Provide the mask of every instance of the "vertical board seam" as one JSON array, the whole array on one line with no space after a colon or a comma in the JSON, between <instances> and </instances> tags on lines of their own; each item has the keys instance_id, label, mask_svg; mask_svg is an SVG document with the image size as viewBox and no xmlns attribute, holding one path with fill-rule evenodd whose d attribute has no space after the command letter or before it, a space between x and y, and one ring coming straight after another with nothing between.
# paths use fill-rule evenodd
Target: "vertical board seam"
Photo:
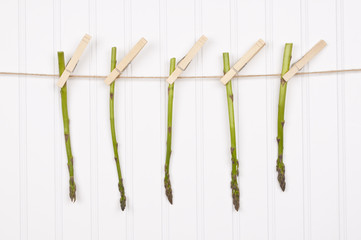
<instances>
[{"instance_id":1,"label":"vertical board seam","mask_svg":"<svg viewBox=\"0 0 361 240\"><path fill-rule=\"evenodd\" d=\"M347 236L346 207L346 184L345 186L346 178L346 170L345 137L345 90L344 73L337 73L337 123L338 145L338 195L339 229L339 240L346 240ZM342 69L344 65L344 18L343 7L344 3L343 0L336 0L336 27L337 69Z\"/></svg>"},{"instance_id":2,"label":"vertical board seam","mask_svg":"<svg viewBox=\"0 0 361 240\"><path fill-rule=\"evenodd\" d=\"M133 85L131 79L127 79L125 87L126 89L126 105L125 111L127 116L126 119L126 141L125 145L126 157L125 161L127 162L126 166L127 174L127 181L126 185L128 190L127 206L126 229L126 238L129 240L134 240L134 216L135 206L133 205L134 201L133 180L133 120L133 109L132 105L133 101ZM132 17L131 0L125 0L125 35L125 48L127 53L131 49L132 43ZM127 76L132 75L132 64L130 64L125 72Z\"/></svg>"},{"instance_id":3,"label":"vertical board seam","mask_svg":"<svg viewBox=\"0 0 361 240\"><path fill-rule=\"evenodd\" d=\"M311 200L310 196L311 192L310 183L310 139L310 119L309 110L310 106L309 101L309 76L301 76L302 96L302 144L303 178L303 239L307 240L311 239L310 222L311 222L310 215ZM308 13L308 0L301 0L301 52L304 53L309 45ZM306 72L308 69L308 65L305 66Z\"/></svg>"},{"instance_id":4,"label":"vertical board seam","mask_svg":"<svg viewBox=\"0 0 361 240\"><path fill-rule=\"evenodd\" d=\"M128 186L129 186L129 181L128 179L130 175L128 167L129 163L128 152L128 127L127 129L128 124L127 105L128 100L127 89L129 79L125 79L123 86L123 90L122 94L123 100L122 102L124 111L122 116L123 116L124 129L123 142L124 149L123 151L124 173L124 178L123 183L125 188L125 192L127 200L126 201L125 222L124 233L125 231L124 237L128 240L128 225L130 212L131 210L129 204L130 198ZM123 2L123 48L122 48L125 54L127 47L126 37L127 29L126 25L127 23L127 11L126 7L128 2L125 0ZM127 73L129 66L128 66L123 73L123 75L128 75Z\"/></svg>"},{"instance_id":5,"label":"vertical board seam","mask_svg":"<svg viewBox=\"0 0 361 240\"><path fill-rule=\"evenodd\" d=\"M275 185L277 184L275 181L275 169L274 165L275 153L274 149L275 133L273 124L274 122L274 114L275 106L273 105L274 101L275 91L275 81L266 76L266 127L267 131L266 135L267 163L267 214L268 212L267 223L268 239L271 240L275 239L275 211L274 213L275 205ZM266 0L265 8L266 14L265 22L266 30L266 42L269 43L268 48L266 45L266 74L269 74L271 69L273 68L272 62L273 52L272 48L273 44L273 0L268 1Z\"/></svg>"},{"instance_id":6,"label":"vertical board seam","mask_svg":"<svg viewBox=\"0 0 361 240\"><path fill-rule=\"evenodd\" d=\"M91 227L91 239L95 240L99 239L99 221L98 216L99 212L98 197L98 153L97 122L97 117L98 113L97 108L97 81L93 81L89 78L89 88L90 114L89 118L90 118L90 152L90 201ZM97 35L97 15L96 0L88 0L88 4L89 30L90 34L96 39ZM90 52L89 73L97 75L97 42L95 39L90 46Z\"/></svg>"},{"instance_id":7,"label":"vertical board seam","mask_svg":"<svg viewBox=\"0 0 361 240\"><path fill-rule=\"evenodd\" d=\"M28 192L27 181L28 177L27 160L27 99L26 81L26 77L24 76L19 78L19 145L19 164L20 168L19 171L20 173L19 178L20 187L19 185L20 195L20 240L28 240ZM26 72L26 0L18 0L18 43L18 67L21 72Z\"/></svg>"},{"instance_id":8,"label":"vertical board seam","mask_svg":"<svg viewBox=\"0 0 361 240\"><path fill-rule=\"evenodd\" d=\"M230 58L231 66L235 59L234 56L238 56L238 35L237 22L238 18L237 13L237 0L230 0L230 50ZM236 137L236 145L238 149L240 145L238 141L239 139L239 109L238 111L239 104L239 100L238 81L233 81L233 91L237 93L237 96L233 99L235 99L234 104L234 114L236 126L235 125ZM234 210L233 202L230 202L231 209L232 215L232 240L240 239L240 217L238 212ZM239 176L237 179L239 183ZM237 157L238 159L239 152ZM239 203L242 204L242 202Z\"/></svg>"},{"instance_id":9,"label":"vertical board seam","mask_svg":"<svg viewBox=\"0 0 361 240\"><path fill-rule=\"evenodd\" d=\"M128 229L129 215L131 210L129 202L130 202L130 193L128 188L129 184L129 180L128 179L130 175L128 167L129 167L128 148L128 130L127 126L128 126L127 104L128 100L127 99L128 95L127 94L127 89L128 79L125 79L125 81L120 81L118 84L123 86L122 90L121 99L122 99L121 103L123 107L123 114L121 115L123 120L122 123L123 134L119 135L122 137L122 144L123 148L122 155L123 168L122 172L123 182L125 190L126 200L126 208L123 214L124 226L120 229L123 230L122 236L126 239L128 239ZM123 41L122 54L126 52L128 45L126 41L127 31L126 23L127 25L127 1L122 1L123 13L123 32L121 36L123 37ZM122 74L127 76L127 72L128 66Z\"/></svg>"},{"instance_id":10,"label":"vertical board seam","mask_svg":"<svg viewBox=\"0 0 361 240\"><path fill-rule=\"evenodd\" d=\"M161 240L169 239L169 205L167 201L165 201L165 190L163 184L164 172L165 148L165 144L166 130L165 132L166 124L166 86L166 81L163 79L159 79L160 89L160 132L161 130L160 139L160 157L161 155L160 164L161 173L160 186L161 212ZM165 71L166 73L166 65L161 62L163 61L167 62L166 58L167 46L167 38L166 40L167 32L167 9L166 0L159 0L159 39L160 43L159 54L160 57L159 62L159 76L162 76Z\"/></svg>"},{"instance_id":11,"label":"vertical board seam","mask_svg":"<svg viewBox=\"0 0 361 240\"><path fill-rule=\"evenodd\" d=\"M195 118L196 116L196 190L196 212L197 220L196 218L197 225L196 232L196 236L198 240L204 240L204 149L203 140L204 136L203 125L203 79L195 79L195 89L196 111ZM195 8L194 9L195 33L196 41L202 33L202 0L195 0L194 3ZM197 55L195 59L195 75L202 75L203 72L202 57L203 48Z\"/></svg>"},{"instance_id":12,"label":"vertical board seam","mask_svg":"<svg viewBox=\"0 0 361 240\"><path fill-rule=\"evenodd\" d=\"M310 125L309 106L309 76L301 76L302 84L301 82L302 88L302 137L303 171L303 235L303 240L310 239L310 175L310 135L309 131ZM301 53L305 52L308 47L308 7L307 0L302 1L301 10L302 25L301 30ZM308 69L307 64L304 69Z\"/></svg>"},{"instance_id":13,"label":"vertical board seam","mask_svg":"<svg viewBox=\"0 0 361 240\"><path fill-rule=\"evenodd\" d=\"M59 92L59 88L55 84L53 85L54 99L54 142L55 146L54 150L54 157L55 165L54 163L55 199L55 239L58 240L63 240L62 223L63 218L62 211L62 198L63 194L62 187L62 158L61 137L60 130L61 132L59 119L60 117L60 108L59 106L60 102L59 100L60 96ZM59 50L61 43L60 37L61 25L61 2L57 0L53 0L53 53L55 54L54 61L54 72L56 72L57 66L57 57L56 50ZM54 77L54 83L56 82L57 78L58 77Z\"/></svg>"},{"instance_id":14,"label":"vertical board seam","mask_svg":"<svg viewBox=\"0 0 361 240\"><path fill-rule=\"evenodd\" d=\"M234 110L235 112L236 132L236 145L238 149L237 154L237 158L239 163L240 150L241 151L242 151L241 147L240 136L241 135L240 131L241 127L240 126L240 87L239 88L240 82L238 81L234 81L235 91L238 94L235 98L235 106L236 106ZM234 20L233 18L234 26L234 34L235 32L233 47L235 47L234 52L234 56L236 56L236 60L237 60L238 60L240 56L239 51L238 30L238 1L234 0ZM240 239L241 235L240 234L240 212L243 208L242 205L244 202L242 204L242 196L240 196L240 206L239 211L232 210L235 216L235 228L236 232L235 233L235 237L236 239ZM240 176L237 176L237 179L239 187L241 186L240 181ZM235 58L233 57L233 61ZM241 191L239 191L240 193L241 195Z\"/></svg>"}]
</instances>

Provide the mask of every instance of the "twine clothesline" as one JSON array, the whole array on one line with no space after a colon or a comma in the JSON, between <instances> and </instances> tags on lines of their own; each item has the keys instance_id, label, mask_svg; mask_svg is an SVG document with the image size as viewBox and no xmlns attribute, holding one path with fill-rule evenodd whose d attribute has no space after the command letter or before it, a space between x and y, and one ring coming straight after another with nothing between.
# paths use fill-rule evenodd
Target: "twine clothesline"
<instances>
[{"instance_id":1,"label":"twine clothesline","mask_svg":"<svg viewBox=\"0 0 361 240\"><path fill-rule=\"evenodd\" d=\"M323 74L334 73L357 72L361 72L361 68L357 68L355 69L351 69L331 70L319 71L303 72L299 72L295 74L297 75L304 75ZM9 72L0 72L0 75L10 75L25 76L48 77L57 77L60 75L56 74L31 73ZM235 78L243 78L266 77L280 77L280 74L275 73L277 74L257 74L241 75L237 75L233 77ZM167 76L119 76L116 78L130 79L128 78L137 79L166 79L169 77ZM200 78L205 79L215 79L223 77L221 76L214 75L212 76L181 76L177 78L184 79ZM108 76L98 75L70 75L70 78L98 78L100 79L105 78Z\"/></svg>"}]
</instances>

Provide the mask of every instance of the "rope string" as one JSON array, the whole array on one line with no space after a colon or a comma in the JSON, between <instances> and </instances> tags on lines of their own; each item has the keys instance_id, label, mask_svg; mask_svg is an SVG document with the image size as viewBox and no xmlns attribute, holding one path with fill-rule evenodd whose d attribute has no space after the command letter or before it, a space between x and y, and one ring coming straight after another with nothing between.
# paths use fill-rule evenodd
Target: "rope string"
<instances>
[{"instance_id":1,"label":"rope string","mask_svg":"<svg viewBox=\"0 0 361 240\"><path fill-rule=\"evenodd\" d=\"M356 69L351 69L331 70L321 71L303 72L299 72L295 74L297 75L304 75L325 74L336 73L357 72L361 72L360 68ZM0 72L0 75L8 75L25 76L48 77L58 77L58 74L53 74L31 73L9 72ZM130 79L128 78L137 79L166 79L169 77L167 76L119 76L116 78ZM249 75L237 75L233 77L235 78L244 78L267 77L280 77L280 74L253 74ZM195 78L210 79L215 79L223 77L224 76L219 76L216 75L212 76L181 76L177 78L184 79L191 79ZM70 75L70 78L87 78L102 79L107 77L108 76L96 75Z\"/></svg>"}]
</instances>

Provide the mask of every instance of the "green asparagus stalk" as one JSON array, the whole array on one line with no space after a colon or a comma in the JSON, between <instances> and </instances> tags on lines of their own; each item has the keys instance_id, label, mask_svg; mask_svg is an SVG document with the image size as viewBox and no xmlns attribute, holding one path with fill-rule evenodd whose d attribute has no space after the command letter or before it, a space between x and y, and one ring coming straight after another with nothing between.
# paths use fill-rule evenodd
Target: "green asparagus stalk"
<instances>
[{"instance_id":1,"label":"green asparagus stalk","mask_svg":"<svg viewBox=\"0 0 361 240\"><path fill-rule=\"evenodd\" d=\"M66 150L67 154L68 164L67 162L70 180L69 178L69 195L72 202L76 202L76 185L74 179L73 157L71 147L70 137L69 124L68 110L67 105L67 84L65 83L61 90L60 89L61 95L62 113L63 119L64 133ZM65 69L65 67L64 52L58 52L58 61L59 71L59 75L60 77Z\"/></svg>"},{"instance_id":2,"label":"green asparagus stalk","mask_svg":"<svg viewBox=\"0 0 361 240\"><path fill-rule=\"evenodd\" d=\"M118 188L121 196L120 201L120 205L123 212L126 206L126 199L124 187L123 182L120 165L118 151L118 144L116 138L115 124L114 117L114 99L115 81L113 81L110 86L110 98L109 102L110 110L110 119L111 131L114 154L114 157L116 164L118 176ZM116 66L116 47L112 47L111 58L111 71L113 71Z\"/></svg>"},{"instance_id":3,"label":"green asparagus stalk","mask_svg":"<svg viewBox=\"0 0 361 240\"><path fill-rule=\"evenodd\" d=\"M239 209L239 200L240 196L237 178L239 174L239 165L237 157L236 146L235 122L234 115L233 95L232 88L232 84L230 80L226 85L227 97L228 108L229 120L230 129L231 145L230 151L231 151L232 168L231 175L231 186L232 192L233 204L237 212ZM223 53L224 74L226 74L230 69L229 57L229 53Z\"/></svg>"},{"instance_id":4,"label":"green asparagus stalk","mask_svg":"<svg viewBox=\"0 0 361 240\"><path fill-rule=\"evenodd\" d=\"M284 137L283 138L285 119L284 121L285 103L286 98L287 82L283 79L283 75L289 70L292 54L292 50L293 44L291 43L286 43L285 45L284 52L282 68L280 84L279 98L278 113L278 124L277 122L278 130L278 134L277 138L278 146L278 153L277 164L276 169L278 173L278 181L282 191L285 191L286 184L285 179L285 166L283 160Z\"/></svg>"},{"instance_id":5,"label":"green asparagus stalk","mask_svg":"<svg viewBox=\"0 0 361 240\"><path fill-rule=\"evenodd\" d=\"M164 184L166 192L166 195L170 203L173 204L173 198L171 185L169 171L170 158L171 154L172 130L172 123L173 103L174 83L168 85L168 111L167 132L167 147L166 154L165 171ZM175 64L176 60L175 58L171 58L170 63L170 74L172 74L175 69Z\"/></svg>"}]
</instances>

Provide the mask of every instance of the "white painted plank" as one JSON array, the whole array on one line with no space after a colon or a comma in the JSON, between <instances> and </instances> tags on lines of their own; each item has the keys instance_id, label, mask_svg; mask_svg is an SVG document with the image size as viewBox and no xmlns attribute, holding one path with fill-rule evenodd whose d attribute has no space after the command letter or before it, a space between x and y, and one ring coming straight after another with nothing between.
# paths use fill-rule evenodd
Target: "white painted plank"
<instances>
[{"instance_id":1,"label":"white painted plank","mask_svg":"<svg viewBox=\"0 0 361 240\"><path fill-rule=\"evenodd\" d=\"M204 157L204 239L232 239L232 202L230 186L231 172L229 124L228 119L226 89L218 79L206 79L202 81L203 109L200 110L203 115L203 136L196 136L203 139L203 149L198 149L198 151L203 151ZM223 75L223 63L222 52L229 52L230 46L230 32L229 3L225 2L220 2L210 1L208 2L203 2L202 8L203 18L203 27L204 33L209 39L206 44L203 53L203 74L210 75ZM223 222L218 220L223 218Z\"/></svg>"},{"instance_id":2,"label":"white painted plank","mask_svg":"<svg viewBox=\"0 0 361 240\"><path fill-rule=\"evenodd\" d=\"M274 137L277 135L277 105L279 89L279 79L270 77L265 78L266 84L266 115L265 119L266 129L266 148L267 170L267 227L267 239L276 239L275 197L275 193L277 184L277 175L275 169L275 164L277 153L277 144ZM266 24L265 29L265 41L268 45L265 46L266 66L266 74L271 74L279 71L279 65L274 62L274 59L278 51L274 49L274 38L275 40L274 31L274 14L273 1L267 1L265 8L265 20Z\"/></svg>"},{"instance_id":3,"label":"white painted plank","mask_svg":"<svg viewBox=\"0 0 361 240\"><path fill-rule=\"evenodd\" d=\"M0 239L19 239L21 227L20 224L20 193L19 189L20 183L19 169L20 165L19 158L19 80L18 76L0 76L1 89L0 100L0 108L2 112L1 117L0 131L3 137L0 140L0 151L2 155L0 162L3 167L3 171L0 175L0 191L5 195L0 200L0 226L8 226L1 229L0 234ZM0 51L4 57L0 58L0 65L1 71L19 71L19 62L18 18L18 2L0 2L0 28L6 33L6 37L1 38ZM13 24L8 24L10 22Z\"/></svg>"},{"instance_id":4,"label":"white painted plank","mask_svg":"<svg viewBox=\"0 0 361 240\"><path fill-rule=\"evenodd\" d=\"M90 171L91 154L90 143L90 98L94 96L89 96L90 86L90 81L86 79L72 79L67 83L68 91L68 105L70 124L70 133L74 163L75 180L77 188L77 201L73 204L68 197L68 174L66 153L64 144L62 155L63 163L63 190L64 194L63 199L63 235L64 239L91 238L91 215L90 182L91 178ZM67 62L72 55L83 35L89 31L89 2L84 0L75 2L66 0L62 2L61 28L61 43L65 56ZM73 74L89 74L90 59L91 53L88 48L84 52ZM92 39L90 45L95 41Z\"/></svg>"},{"instance_id":5,"label":"white painted plank","mask_svg":"<svg viewBox=\"0 0 361 240\"><path fill-rule=\"evenodd\" d=\"M197 234L196 195L197 178L196 171L197 161L196 156L197 152L196 145L196 109L195 105L196 97L195 80L191 79L178 79L175 83L173 113L173 119L172 154L170 162L170 171L173 194L173 206L169 206L169 235L170 239L196 239ZM167 1L167 36L168 56L166 61L174 56L178 62L188 51L199 37L194 35L194 0L186 0L180 4L175 1ZM185 72L183 72L183 76L195 74L195 65L192 61Z\"/></svg>"},{"instance_id":6,"label":"white painted plank","mask_svg":"<svg viewBox=\"0 0 361 240\"><path fill-rule=\"evenodd\" d=\"M28 239L55 239L55 218L54 179L54 119L53 111L54 87L53 78L26 77L26 87L27 93L26 97L27 125L27 163L28 209ZM52 14L53 6L52 2L44 3L40 1L32 1L26 4L26 71L36 73L49 73L53 71L53 61L55 53L53 47L53 16ZM42 5L41 10L38 5Z\"/></svg>"},{"instance_id":7,"label":"white painted plank","mask_svg":"<svg viewBox=\"0 0 361 240\"><path fill-rule=\"evenodd\" d=\"M336 75L326 75L322 76L310 76L310 168L311 194L310 198L311 204L311 236L315 239L338 239L339 233L338 178L338 158L337 101L337 79ZM337 61L336 56L337 51L336 47L336 30L335 25L329 23L335 21L336 17L335 1L330 2L326 8L323 1L308 2L309 42L312 45L320 40L320 38L324 39L328 45L309 65L309 70L335 69ZM319 17L319 9L322 9L322 18Z\"/></svg>"},{"instance_id":8,"label":"white painted plank","mask_svg":"<svg viewBox=\"0 0 361 240\"><path fill-rule=\"evenodd\" d=\"M161 171L163 171L164 159L161 159L160 144L166 144L160 142L161 127L167 127L160 125L160 94L161 96L159 80L153 79L131 79L132 83L132 98L131 96L132 108L133 158L128 160L133 161L133 186L132 205L129 210L134 212L134 239L161 239L161 198L164 197L162 193L163 184ZM149 42L132 62L131 74L141 76L147 75L154 76L159 75L160 63L168 60L166 59L160 59L159 22L159 0L153 0L147 1L137 0L132 2L131 11L132 27L131 39L134 45L142 36ZM144 19L140 21L137 19Z\"/></svg>"},{"instance_id":9,"label":"white painted plank","mask_svg":"<svg viewBox=\"0 0 361 240\"><path fill-rule=\"evenodd\" d=\"M99 239L126 239L125 223L126 217L129 208L122 212L120 206L120 194L118 188L118 178L112 145L109 116L109 86L105 85L102 79L97 81L97 85L98 97L97 101L98 117L98 138L102 140L98 142L98 149L99 163L98 168L99 190ZM119 1L110 0L106 1L98 1L97 20L97 66L98 74L106 75L110 73L111 47L117 47L117 60L119 61L125 55L126 51L124 47L124 17L119 17L119 13L124 13L124 1ZM119 155L124 184L128 182L125 173L125 165L127 161L124 156L125 134L125 125L124 118L125 112L124 89L125 83L124 79L117 79L115 85L115 120ZM126 197L129 201L128 189L125 188ZM117 31L113 31L116 24L118 26ZM105 27L112 23L112 27Z\"/></svg>"},{"instance_id":10,"label":"white painted plank","mask_svg":"<svg viewBox=\"0 0 361 240\"><path fill-rule=\"evenodd\" d=\"M286 187L285 193L280 188L277 179L276 165L277 153L273 158L273 164L276 178L274 187L275 189L275 239L303 239L303 200L302 196L303 190L302 147L302 78L295 77L288 82L288 87L286 97L285 115L284 136L284 150L283 159L285 165ZM274 37L272 46L274 53L273 60L279 74L281 72L282 66L284 47L286 43L293 43L293 47L291 64L295 63L301 56L301 33L300 28L301 24L300 5L281 0L279 1L274 1ZM277 99L274 104L276 110L274 113L274 127L277 132L278 102L280 81L277 77L277 88L276 95ZM274 147L278 148L276 139L277 135L274 135ZM289 215L292 215L292 221L289 221Z\"/></svg>"},{"instance_id":11,"label":"white painted plank","mask_svg":"<svg viewBox=\"0 0 361 240\"><path fill-rule=\"evenodd\" d=\"M345 144L345 168L344 172L346 181L346 195L345 199L346 213L346 235L347 239L354 240L361 238L361 233L359 227L361 209L360 205L361 193L359 186L361 181L361 176L358 170L360 162L359 157L361 154L361 141L360 137L361 133L361 117L360 113L361 99L360 91L361 87L361 73L349 73L342 75L342 81L344 81L345 109ZM358 31L353 28L354 24L358 22L361 18L358 10L360 6L360 1L348 0L346 1L342 1L344 5L343 11L344 17L343 27L344 35L344 63L342 67L347 68L360 68L360 54L361 46L358 44L354 44L361 41L361 36Z\"/></svg>"},{"instance_id":12,"label":"white painted plank","mask_svg":"<svg viewBox=\"0 0 361 240\"><path fill-rule=\"evenodd\" d=\"M239 229L241 239L263 239L267 238L267 179L266 132L266 127L265 123L266 115L266 83L264 78L254 78L250 79L241 79L235 80L238 91L235 92L235 99L238 103L238 152L240 167L240 175L239 179L240 189L240 222ZM260 38L265 39L265 19L264 12L259 10L265 7L264 3L249 2L238 2L237 7L237 50L233 59L239 58ZM266 49L273 46L273 42L268 41L263 49L241 70L240 74L247 74L262 73L266 72ZM275 161L273 156L269 156L271 160L269 164L274 164Z\"/></svg>"}]
</instances>

